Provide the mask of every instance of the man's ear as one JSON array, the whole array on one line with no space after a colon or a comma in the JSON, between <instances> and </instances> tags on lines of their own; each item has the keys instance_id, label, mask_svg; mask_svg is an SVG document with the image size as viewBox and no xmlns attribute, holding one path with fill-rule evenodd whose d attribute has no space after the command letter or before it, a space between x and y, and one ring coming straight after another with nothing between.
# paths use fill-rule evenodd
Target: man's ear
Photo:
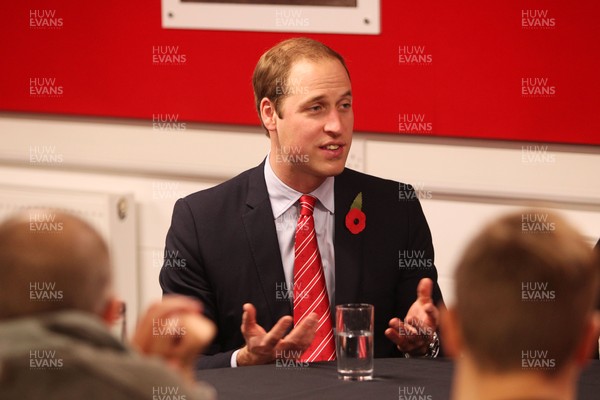
<instances>
[{"instance_id":1,"label":"man's ear","mask_svg":"<svg viewBox=\"0 0 600 400\"><path fill-rule=\"evenodd\" d=\"M261 100L260 107L261 119L265 127L270 133L276 131L276 120L277 114L274 103L266 97Z\"/></svg>"},{"instance_id":2,"label":"man's ear","mask_svg":"<svg viewBox=\"0 0 600 400\"><path fill-rule=\"evenodd\" d=\"M462 333L460 330L458 320L458 316L454 307L442 308L440 311L440 319L441 339L443 343L444 352L449 356L453 358L458 358L463 350L462 345L463 347Z\"/></svg>"},{"instance_id":3,"label":"man's ear","mask_svg":"<svg viewBox=\"0 0 600 400\"><path fill-rule=\"evenodd\" d=\"M119 318L122 314L123 302L119 300L114 297L110 297L100 315L100 316L105 322L108 326L112 326Z\"/></svg>"},{"instance_id":4,"label":"man's ear","mask_svg":"<svg viewBox=\"0 0 600 400\"><path fill-rule=\"evenodd\" d=\"M598 344L600 329L600 312L594 311L583 328L581 339L574 355L576 363L581 367L585 366L589 361L592 356L596 359L597 354L593 355L592 354Z\"/></svg>"}]
</instances>

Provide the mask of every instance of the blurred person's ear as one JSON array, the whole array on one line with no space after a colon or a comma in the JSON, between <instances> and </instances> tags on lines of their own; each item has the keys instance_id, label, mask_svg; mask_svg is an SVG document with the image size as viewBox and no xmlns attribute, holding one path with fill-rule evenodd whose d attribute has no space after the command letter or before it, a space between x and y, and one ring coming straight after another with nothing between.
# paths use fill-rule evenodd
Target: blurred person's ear
<instances>
[{"instance_id":1,"label":"blurred person's ear","mask_svg":"<svg viewBox=\"0 0 600 400\"><path fill-rule=\"evenodd\" d=\"M454 358L458 358L463 350L463 345L462 334L459 327L458 318L456 311L454 307L450 307L448 308L444 307L440 309L440 323L442 346L447 356Z\"/></svg>"},{"instance_id":2,"label":"blurred person's ear","mask_svg":"<svg viewBox=\"0 0 600 400\"><path fill-rule=\"evenodd\" d=\"M100 316L105 322L109 326L111 326L121 317L123 305L123 302L114 297L110 297L100 314Z\"/></svg>"},{"instance_id":3,"label":"blurred person's ear","mask_svg":"<svg viewBox=\"0 0 600 400\"><path fill-rule=\"evenodd\" d=\"M574 360L578 366L583 367L588 363L593 352L597 349L600 331L600 312L594 311L587 321L582 333L581 339L575 351ZM595 354L593 358L597 358Z\"/></svg>"}]
</instances>

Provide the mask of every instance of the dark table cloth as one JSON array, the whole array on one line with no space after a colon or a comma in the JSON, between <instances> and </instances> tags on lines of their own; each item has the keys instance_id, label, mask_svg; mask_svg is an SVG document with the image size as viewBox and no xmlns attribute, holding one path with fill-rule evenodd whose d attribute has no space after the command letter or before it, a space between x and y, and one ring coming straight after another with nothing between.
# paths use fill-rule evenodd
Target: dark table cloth
<instances>
[{"instance_id":1,"label":"dark table cloth","mask_svg":"<svg viewBox=\"0 0 600 400\"><path fill-rule=\"evenodd\" d=\"M426 360L422 359L375 359L374 381L362 382L351 382L337 379L336 362L311 364L307 367L300 363L296 366L282 363L259 366L223 369L199 370L198 378L211 384L215 387L221 400L233 399L237 400L294 399L341 399L345 400L360 399L419 400L445 400L449 398L454 363L447 359ZM584 371L579 383L578 400L600 400L600 361L594 360Z\"/></svg>"}]
</instances>

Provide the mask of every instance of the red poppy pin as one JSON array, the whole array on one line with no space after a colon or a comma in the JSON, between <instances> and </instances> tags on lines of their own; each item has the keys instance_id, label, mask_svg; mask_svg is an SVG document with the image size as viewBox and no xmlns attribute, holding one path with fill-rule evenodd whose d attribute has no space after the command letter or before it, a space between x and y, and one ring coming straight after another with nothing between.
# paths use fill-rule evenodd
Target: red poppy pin
<instances>
[{"instance_id":1,"label":"red poppy pin","mask_svg":"<svg viewBox=\"0 0 600 400\"><path fill-rule=\"evenodd\" d=\"M366 215L362 211L362 192L359 192L353 202L349 211L346 216L345 220L346 226L351 233L356 235L364 230L366 226Z\"/></svg>"}]
</instances>

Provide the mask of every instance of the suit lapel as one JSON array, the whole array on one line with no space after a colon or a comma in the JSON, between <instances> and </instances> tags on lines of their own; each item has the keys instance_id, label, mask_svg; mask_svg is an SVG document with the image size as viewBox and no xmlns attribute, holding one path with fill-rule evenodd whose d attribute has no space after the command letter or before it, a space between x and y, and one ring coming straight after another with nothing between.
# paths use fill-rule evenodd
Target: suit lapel
<instances>
[{"instance_id":1,"label":"suit lapel","mask_svg":"<svg viewBox=\"0 0 600 400\"><path fill-rule=\"evenodd\" d=\"M346 227L345 222L345 218L355 197L362 189L354 187L351 180L347 168L343 173L336 177L334 189L335 195L335 275L336 279L335 304L355 303L359 301L361 273L361 268L363 257L363 234L352 234Z\"/></svg>"},{"instance_id":2,"label":"suit lapel","mask_svg":"<svg viewBox=\"0 0 600 400\"><path fill-rule=\"evenodd\" d=\"M252 251L254 263L268 310L273 324L283 315L291 315L292 310L289 302L276 300L276 288L286 282L281 257L273 215L264 177L264 162L249 172L248 191L246 202L247 210L243 217L243 221L248 242Z\"/></svg>"}]
</instances>

